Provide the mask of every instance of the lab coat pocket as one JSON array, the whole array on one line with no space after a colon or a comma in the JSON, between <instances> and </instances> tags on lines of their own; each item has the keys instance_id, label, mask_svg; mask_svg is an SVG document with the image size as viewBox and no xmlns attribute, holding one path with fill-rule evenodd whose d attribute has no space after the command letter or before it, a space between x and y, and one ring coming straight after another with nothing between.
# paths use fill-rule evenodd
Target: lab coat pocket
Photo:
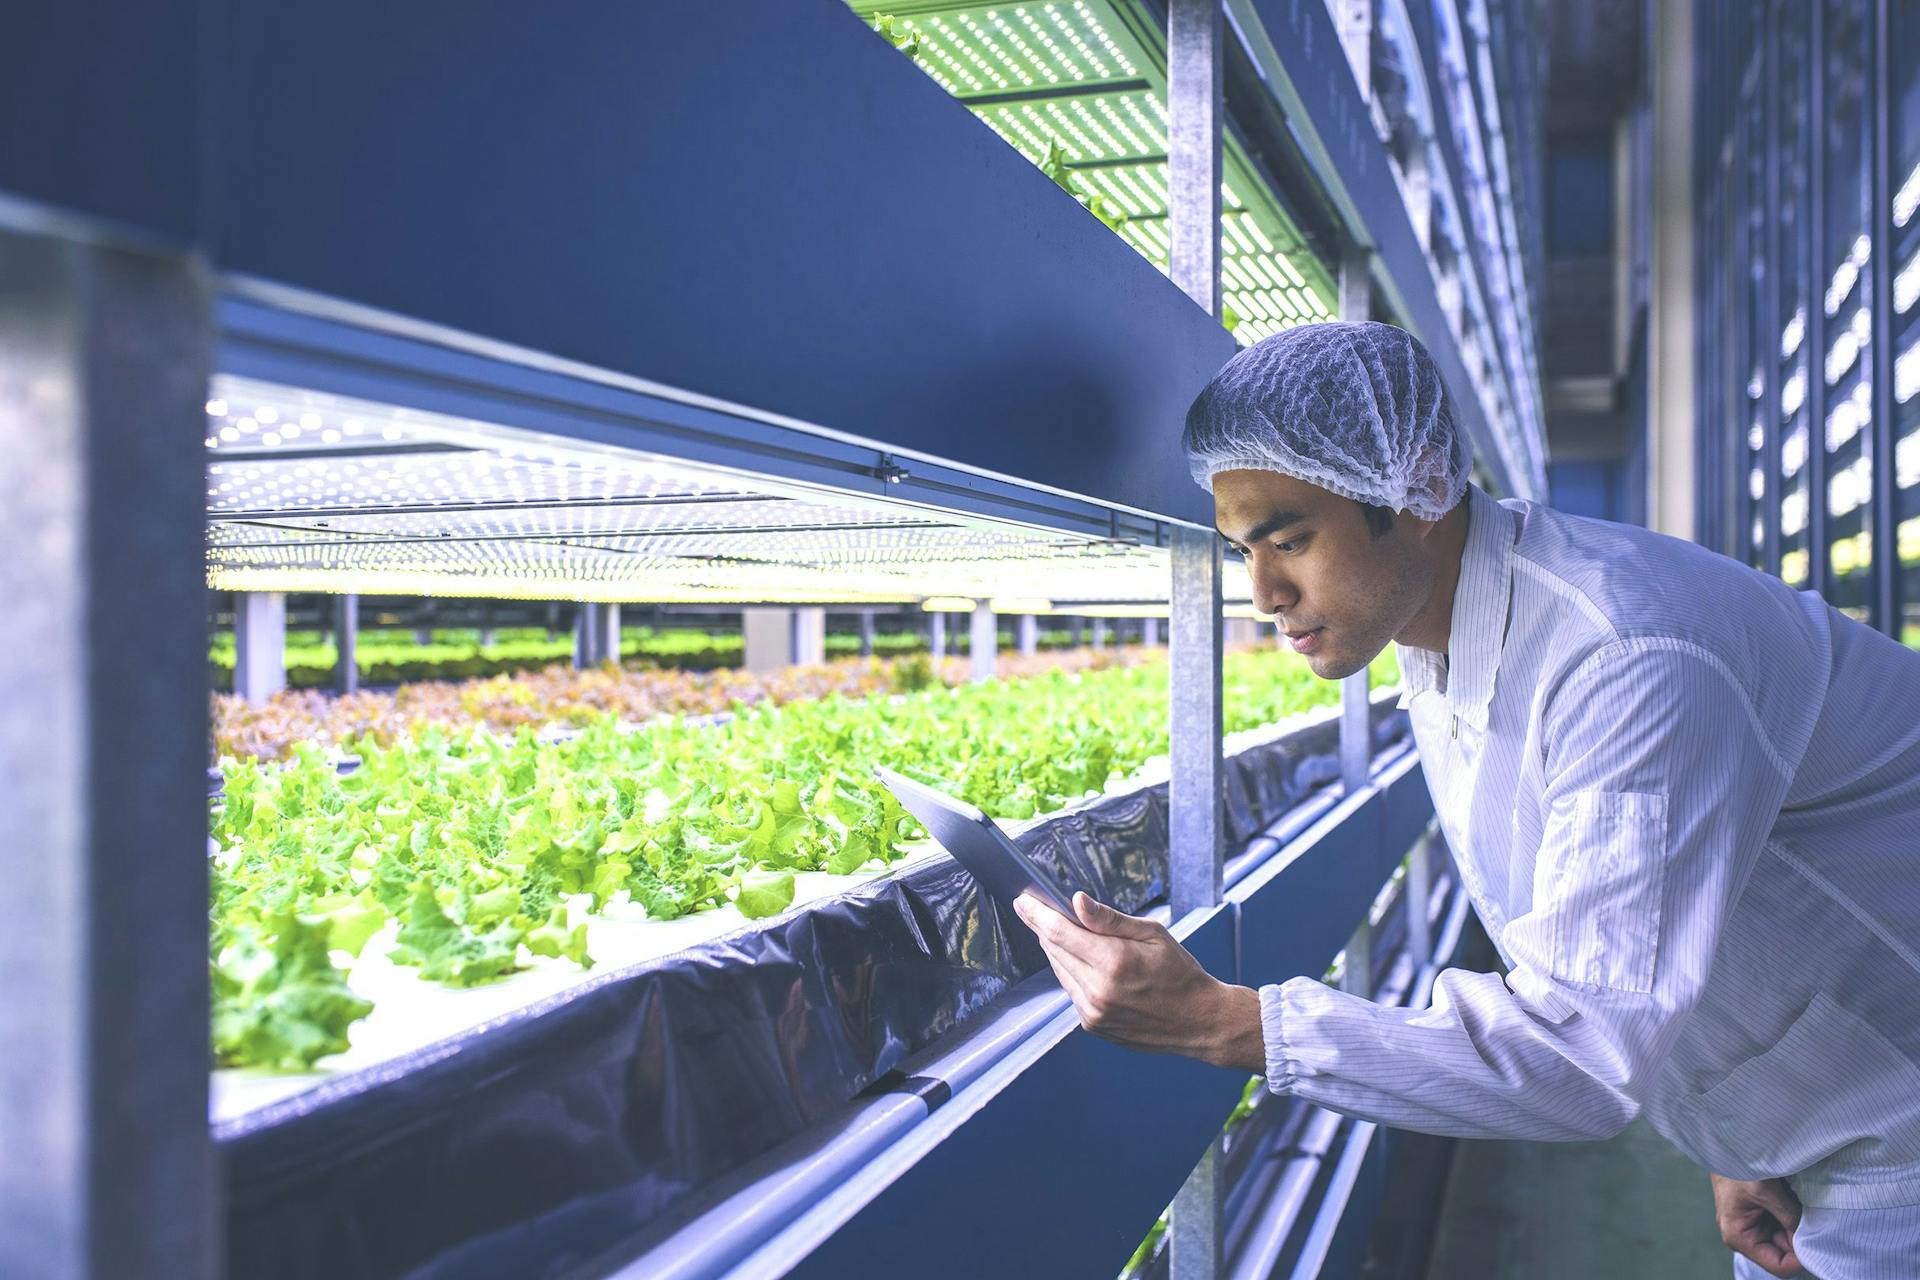
<instances>
[{"instance_id":1,"label":"lab coat pocket","mask_svg":"<svg viewBox=\"0 0 1920 1280\"><path fill-rule=\"evenodd\" d=\"M1548 924L1550 970L1556 979L1572 984L1639 993L1651 992L1657 956L1667 856L1666 797L1652 793L1583 792L1557 798L1551 803L1533 885L1533 907Z\"/></svg>"}]
</instances>

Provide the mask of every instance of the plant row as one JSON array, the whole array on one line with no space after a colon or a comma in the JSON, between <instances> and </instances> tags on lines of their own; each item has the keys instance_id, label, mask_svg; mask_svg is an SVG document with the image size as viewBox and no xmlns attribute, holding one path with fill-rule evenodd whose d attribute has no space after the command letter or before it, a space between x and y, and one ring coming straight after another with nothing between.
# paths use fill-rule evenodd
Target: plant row
<instances>
[{"instance_id":1,"label":"plant row","mask_svg":"<svg viewBox=\"0 0 1920 1280\"><path fill-rule=\"evenodd\" d=\"M280 768L249 760L225 763L223 800L211 812L213 1049L220 1064L301 1070L349 1046L349 1028L373 1007L347 984L349 966L375 939L395 963L417 967L422 978L456 987L499 980L542 956L589 968L586 918L629 902L659 921L732 902L749 919L778 913L792 903L796 872L848 873L893 862L922 830L870 776L883 763L975 802L998 819L1026 819L1098 792L1167 749L1167 667L1161 661L1073 674L1059 672L884 698L830 698L748 708L718 725L671 718L633 728L606 714L566 740L428 725L387 745L360 741L361 768L343 777L318 747L303 742ZM1318 681L1298 659L1272 650L1228 655L1225 674L1227 730L1251 728L1338 698L1338 686Z\"/></svg>"}]
</instances>

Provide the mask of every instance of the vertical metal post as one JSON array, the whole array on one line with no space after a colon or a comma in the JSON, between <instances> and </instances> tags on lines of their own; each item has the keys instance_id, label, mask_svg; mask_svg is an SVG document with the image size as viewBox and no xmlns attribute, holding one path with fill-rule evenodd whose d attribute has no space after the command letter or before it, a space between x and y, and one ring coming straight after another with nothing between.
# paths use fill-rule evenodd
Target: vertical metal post
<instances>
[{"instance_id":1,"label":"vertical metal post","mask_svg":"<svg viewBox=\"0 0 1920 1280\"><path fill-rule=\"evenodd\" d=\"M789 660L792 665L817 665L825 661L825 611L823 607L814 606L791 610Z\"/></svg>"},{"instance_id":2,"label":"vertical metal post","mask_svg":"<svg viewBox=\"0 0 1920 1280\"><path fill-rule=\"evenodd\" d=\"M862 609L859 614L860 656L867 658L873 657L875 648L875 611L871 609Z\"/></svg>"},{"instance_id":3,"label":"vertical metal post","mask_svg":"<svg viewBox=\"0 0 1920 1280\"><path fill-rule=\"evenodd\" d=\"M234 620L236 647L234 691L250 703L262 703L286 687L285 652L286 620L286 598L284 593L239 592L235 596Z\"/></svg>"},{"instance_id":4,"label":"vertical metal post","mask_svg":"<svg viewBox=\"0 0 1920 1280\"><path fill-rule=\"evenodd\" d=\"M590 669L608 661L618 661L620 628L620 607L617 603L581 602L577 612L573 665L578 669Z\"/></svg>"},{"instance_id":5,"label":"vertical metal post","mask_svg":"<svg viewBox=\"0 0 1920 1280\"><path fill-rule=\"evenodd\" d=\"M988 681L994 677L998 640L998 621L995 613L986 602L977 603L970 617L970 677L976 683Z\"/></svg>"},{"instance_id":6,"label":"vertical metal post","mask_svg":"<svg viewBox=\"0 0 1920 1280\"><path fill-rule=\"evenodd\" d=\"M1864 109L1873 137L1868 223L1871 247L1869 266L1871 286L1870 394L1871 398L1871 579L1869 590L1876 626L1898 640L1901 631L1895 586L1899 565L1895 516L1896 482L1893 380L1894 344L1892 290L1894 248L1892 214L1895 175L1891 171L1891 133L1898 106L1892 97L1890 0L1874 0L1872 51L1872 103Z\"/></svg>"},{"instance_id":7,"label":"vertical metal post","mask_svg":"<svg viewBox=\"0 0 1920 1280\"><path fill-rule=\"evenodd\" d=\"M1403 901L1407 910L1408 946L1416 961L1422 965L1431 960L1433 945L1428 911L1432 882L1432 853L1434 824L1430 823L1415 844L1409 854Z\"/></svg>"},{"instance_id":8,"label":"vertical metal post","mask_svg":"<svg viewBox=\"0 0 1920 1280\"><path fill-rule=\"evenodd\" d=\"M0 547L0 597L8 601L8 642L0 652L0 873L6 881L11 924L0 935L0 1204L0 1275L52 1280L132 1276L212 1277L218 1274L208 1102L207 866L204 792L208 720L204 562L204 437L210 334L209 300L195 259L0 228Z\"/></svg>"},{"instance_id":9,"label":"vertical metal post","mask_svg":"<svg viewBox=\"0 0 1920 1280\"><path fill-rule=\"evenodd\" d=\"M336 597L334 610L335 618L334 627L336 650L335 686L339 693L348 694L356 692L359 686L359 674L357 662L357 643L359 614L357 594L347 593ZM487 635L483 632L482 641L486 643Z\"/></svg>"},{"instance_id":10,"label":"vertical metal post","mask_svg":"<svg viewBox=\"0 0 1920 1280\"><path fill-rule=\"evenodd\" d=\"M1784 486L1780 467L1784 373L1779 352L1783 322L1780 315L1779 294L1780 238L1778 230L1782 186L1780 149L1781 93L1764 93L1763 198L1761 208L1761 241L1766 279L1761 304L1765 381L1761 404L1763 439L1760 467L1764 475L1762 562L1766 572L1777 577L1781 572L1781 502ZM1762 19L1762 83L1768 86L1778 85L1781 60L1780 5L1767 2ZM1814 369L1809 363L1810 380Z\"/></svg>"},{"instance_id":11,"label":"vertical metal post","mask_svg":"<svg viewBox=\"0 0 1920 1280\"><path fill-rule=\"evenodd\" d=\"M1808 447L1806 465L1808 492L1807 542L1810 566L1805 587L1824 596L1830 587L1827 521L1828 498L1827 427L1830 399L1823 366L1828 339L1827 317L1823 303L1825 266L1823 260L1826 237L1826 110L1825 95L1827 55L1824 39L1825 3L1809 4L1809 106L1806 127L1809 142L1807 231L1802 284L1808 321L1803 337L1807 386Z\"/></svg>"},{"instance_id":12,"label":"vertical metal post","mask_svg":"<svg viewBox=\"0 0 1920 1280\"><path fill-rule=\"evenodd\" d=\"M1171 649L1170 896L1174 919L1221 902L1224 858L1224 799L1222 645L1223 570L1218 537L1210 531L1180 528L1173 534L1170 630ZM1171 1219L1171 1273L1175 1280L1209 1280L1221 1271L1223 1175L1217 1138L1176 1198Z\"/></svg>"},{"instance_id":13,"label":"vertical metal post","mask_svg":"<svg viewBox=\"0 0 1920 1280\"><path fill-rule=\"evenodd\" d=\"M1175 529L1172 542L1171 663L1171 904L1174 917L1219 903L1222 894L1224 775L1222 752L1222 569L1219 540L1211 530ZM1170 270L1172 281L1212 316L1221 317L1222 56L1224 35L1220 0L1170 0L1168 16L1169 191ZM1219 1138L1215 1138L1176 1198L1171 1214L1169 1249L1171 1280L1212 1280L1222 1271L1224 1178Z\"/></svg>"},{"instance_id":14,"label":"vertical metal post","mask_svg":"<svg viewBox=\"0 0 1920 1280\"><path fill-rule=\"evenodd\" d=\"M1340 760L1343 789L1350 794L1367 785L1372 754L1369 697L1371 673L1364 667L1341 680ZM1371 318L1371 254L1355 246L1343 256L1339 276L1340 314L1344 319L1363 320ZM1347 944L1343 987L1365 998L1371 998L1373 929L1369 920L1361 918Z\"/></svg>"},{"instance_id":15,"label":"vertical metal post","mask_svg":"<svg viewBox=\"0 0 1920 1280\"><path fill-rule=\"evenodd\" d=\"M946 619L944 614L935 612L928 615L930 657L935 664L945 659L947 649L946 638Z\"/></svg>"},{"instance_id":16,"label":"vertical metal post","mask_svg":"<svg viewBox=\"0 0 1920 1280\"><path fill-rule=\"evenodd\" d=\"M1168 37L1169 177L1168 220L1171 280L1211 315L1221 315L1220 239L1222 167L1222 57L1223 29L1219 0L1170 0Z\"/></svg>"},{"instance_id":17,"label":"vertical metal post","mask_svg":"<svg viewBox=\"0 0 1920 1280\"><path fill-rule=\"evenodd\" d=\"M1017 641L1019 653L1025 656L1031 656L1037 653L1038 645L1039 620L1037 616L1028 614L1020 617L1017 624Z\"/></svg>"}]
</instances>

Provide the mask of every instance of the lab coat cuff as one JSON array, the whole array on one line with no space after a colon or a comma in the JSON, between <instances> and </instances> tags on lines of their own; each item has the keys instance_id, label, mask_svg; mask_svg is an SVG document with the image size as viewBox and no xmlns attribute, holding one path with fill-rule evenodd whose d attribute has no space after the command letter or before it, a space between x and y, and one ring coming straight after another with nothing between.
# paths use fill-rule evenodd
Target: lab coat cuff
<instances>
[{"instance_id":1,"label":"lab coat cuff","mask_svg":"<svg viewBox=\"0 0 1920 1280\"><path fill-rule=\"evenodd\" d=\"M1295 1079L1295 1069L1291 1051L1285 1038L1284 1017L1284 985L1274 984L1259 989L1266 1070L1265 1076L1267 1087L1274 1094L1290 1093Z\"/></svg>"}]
</instances>

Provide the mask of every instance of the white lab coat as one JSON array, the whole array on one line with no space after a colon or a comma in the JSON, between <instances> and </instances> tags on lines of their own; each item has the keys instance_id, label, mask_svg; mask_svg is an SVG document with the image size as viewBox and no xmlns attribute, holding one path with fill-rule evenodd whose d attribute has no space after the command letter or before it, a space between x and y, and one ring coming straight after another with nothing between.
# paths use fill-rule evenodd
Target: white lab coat
<instances>
[{"instance_id":1,"label":"white lab coat","mask_svg":"<svg viewBox=\"0 0 1920 1280\"><path fill-rule=\"evenodd\" d=\"M1472 901L1511 974L1442 973L1429 1010L1383 1008L1302 977L1261 991L1270 1087L1352 1115L1426 1132L1473 1137L1592 1139L1614 1134L1639 1113L1708 1170L1743 1179L1787 1176L1806 1205L1840 1211L1920 1206L1920 656L1782 583L1691 544L1518 501L1498 503L1475 488L1447 657L1402 648L1405 699L1440 822ZM1906 1243L1920 1250L1920 1208L1905 1209L1917 1227Z\"/></svg>"}]
</instances>

